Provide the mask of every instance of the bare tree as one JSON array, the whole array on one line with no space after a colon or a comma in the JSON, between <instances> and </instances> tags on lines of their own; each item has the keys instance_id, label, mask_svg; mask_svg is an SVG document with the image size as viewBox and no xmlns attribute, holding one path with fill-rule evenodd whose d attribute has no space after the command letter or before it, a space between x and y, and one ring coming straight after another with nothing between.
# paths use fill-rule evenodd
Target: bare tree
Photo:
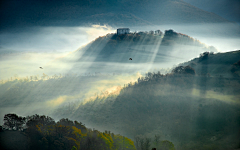
<instances>
[{"instance_id":1,"label":"bare tree","mask_svg":"<svg viewBox=\"0 0 240 150\"><path fill-rule=\"evenodd\" d=\"M159 136L158 134L154 136L154 140L153 141L155 146L158 147L160 142L160 134Z\"/></svg>"},{"instance_id":2,"label":"bare tree","mask_svg":"<svg viewBox=\"0 0 240 150\"><path fill-rule=\"evenodd\" d=\"M145 149L145 150L149 150L151 145L151 138L147 138L146 136L145 141L144 145Z\"/></svg>"},{"instance_id":3,"label":"bare tree","mask_svg":"<svg viewBox=\"0 0 240 150\"><path fill-rule=\"evenodd\" d=\"M140 137L139 136L135 136L135 145L137 150L140 150Z\"/></svg>"}]
</instances>

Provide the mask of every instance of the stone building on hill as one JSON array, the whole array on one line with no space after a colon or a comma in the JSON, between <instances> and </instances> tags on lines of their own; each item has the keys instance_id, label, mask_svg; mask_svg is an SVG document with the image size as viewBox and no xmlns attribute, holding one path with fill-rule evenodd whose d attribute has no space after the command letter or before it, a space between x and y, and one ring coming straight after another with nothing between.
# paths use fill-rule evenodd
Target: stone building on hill
<instances>
[{"instance_id":1,"label":"stone building on hill","mask_svg":"<svg viewBox=\"0 0 240 150\"><path fill-rule=\"evenodd\" d=\"M124 34L129 34L130 33L130 29L128 28L121 28L117 29L117 35Z\"/></svg>"}]
</instances>

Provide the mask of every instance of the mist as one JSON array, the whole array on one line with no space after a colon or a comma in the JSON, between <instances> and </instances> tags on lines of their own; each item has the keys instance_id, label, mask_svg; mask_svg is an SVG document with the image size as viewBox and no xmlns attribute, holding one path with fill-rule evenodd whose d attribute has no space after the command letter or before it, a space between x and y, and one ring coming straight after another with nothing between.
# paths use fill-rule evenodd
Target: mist
<instances>
[{"instance_id":1,"label":"mist","mask_svg":"<svg viewBox=\"0 0 240 150\"><path fill-rule=\"evenodd\" d=\"M1 32L0 37L0 41L1 45L0 50L1 72L0 79L6 79L17 75L21 77L32 75L42 74L39 68L58 58L64 57L69 53L74 51L90 42L101 35L113 32L113 30L109 27L96 25L91 27L34 27L27 29L18 29L21 31L9 32Z\"/></svg>"}]
</instances>

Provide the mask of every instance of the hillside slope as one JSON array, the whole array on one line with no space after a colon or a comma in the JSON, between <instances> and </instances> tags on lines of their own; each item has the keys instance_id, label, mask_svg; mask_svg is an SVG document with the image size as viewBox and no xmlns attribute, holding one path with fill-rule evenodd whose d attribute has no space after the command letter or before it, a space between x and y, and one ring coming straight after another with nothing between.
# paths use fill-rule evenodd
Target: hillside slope
<instances>
[{"instance_id":1,"label":"hillside slope","mask_svg":"<svg viewBox=\"0 0 240 150\"><path fill-rule=\"evenodd\" d=\"M160 33L161 34L156 34L146 33L142 32L126 34L119 35L115 34L108 34L104 36L98 38L94 41L89 44L83 49L81 49L75 52L74 55L79 57L78 61L116 62L121 62L125 63L128 58L131 57L133 58L133 63L137 63L156 62L164 60L167 61L167 59L171 60L175 57L179 57L186 60L191 58L197 55L202 52L207 51L212 51L216 52L217 51L214 47L210 47L191 37L182 33L178 33L172 30L166 30L164 34ZM80 59L80 52L85 52L81 55Z\"/></svg>"},{"instance_id":2,"label":"hillside slope","mask_svg":"<svg viewBox=\"0 0 240 150\"><path fill-rule=\"evenodd\" d=\"M240 128L240 98L240 78L234 78L213 77L198 75L194 73L189 74L181 73L173 73L165 75L159 73L152 73L148 72L145 77L139 78L137 83L130 83L121 90L119 94L114 94L106 97L98 96L94 99L90 99L80 105L76 110L66 112L60 108L56 110L54 116L71 116L71 118L80 119L92 126L97 127L103 130L108 127L113 131L121 133L132 138L137 135L151 136L155 134L160 134L162 139L166 139L171 141L176 145L177 149L201 149L203 150L212 148L221 150L239 148L239 134L236 130ZM230 57L228 52L224 57Z\"/></svg>"},{"instance_id":3,"label":"hillside slope","mask_svg":"<svg viewBox=\"0 0 240 150\"><path fill-rule=\"evenodd\" d=\"M213 46L209 46L187 35L170 30L166 30L164 34L161 32L158 34L152 34L153 31L145 32L139 32L119 35L115 34L109 34L97 38L86 46L75 51L65 57L56 60L48 64L48 66L43 66L45 69L45 73L52 74L51 71L54 70L54 73L59 73L56 71L61 70L61 66L69 65L70 71L76 73L93 73L97 72L106 73L128 73L145 72L150 70L148 69L159 68L168 68L174 65L191 59L206 51L211 51L216 52L217 50ZM52 68L58 66L60 68ZM132 58L132 60L128 59Z\"/></svg>"},{"instance_id":4,"label":"hillside slope","mask_svg":"<svg viewBox=\"0 0 240 150\"><path fill-rule=\"evenodd\" d=\"M225 53L221 53L213 54L207 53L203 54L198 58L196 58L188 62L186 62L179 65L185 66L189 65L193 68L194 68L197 74L202 75L200 74L205 75L209 74L210 76L214 76L233 77L238 76L239 73L235 73L235 71L231 70L234 68L234 64L238 62L240 59L240 50L236 51L234 51Z\"/></svg>"}]
</instances>

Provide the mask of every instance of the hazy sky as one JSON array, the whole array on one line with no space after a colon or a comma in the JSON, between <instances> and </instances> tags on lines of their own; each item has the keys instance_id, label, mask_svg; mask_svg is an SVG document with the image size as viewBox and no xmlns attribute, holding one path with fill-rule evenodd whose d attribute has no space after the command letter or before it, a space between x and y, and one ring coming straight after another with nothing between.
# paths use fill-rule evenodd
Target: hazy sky
<instances>
[{"instance_id":1,"label":"hazy sky","mask_svg":"<svg viewBox=\"0 0 240 150\"><path fill-rule=\"evenodd\" d=\"M81 46L86 44L98 37L104 35L108 33L115 32L111 27L101 26L96 25L91 27L56 27L52 26L46 27L29 27L28 30L25 29L20 32L9 32L7 31L0 33L0 38L1 48L0 46L1 51L23 51L46 52L66 52L73 51L77 49Z\"/></svg>"},{"instance_id":2,"label":"hazy sky","mask_svg":"<svg viewBox=\"0 0 240 150\"><path fill-rule=\"evenodd\" d=\"M105 35L108 33L116 32L110 27L96 25L91 27L29 27L29 30L23 30L20 32L7 32L7 31L0 33L0 75L0 79L6 79L17 74L21 76L25 76L33 74L38 74L39 68L41 66L43 66L57 58L65 56L70 52L74 51L100 36Z\"/></svg>"}]
</instances>

